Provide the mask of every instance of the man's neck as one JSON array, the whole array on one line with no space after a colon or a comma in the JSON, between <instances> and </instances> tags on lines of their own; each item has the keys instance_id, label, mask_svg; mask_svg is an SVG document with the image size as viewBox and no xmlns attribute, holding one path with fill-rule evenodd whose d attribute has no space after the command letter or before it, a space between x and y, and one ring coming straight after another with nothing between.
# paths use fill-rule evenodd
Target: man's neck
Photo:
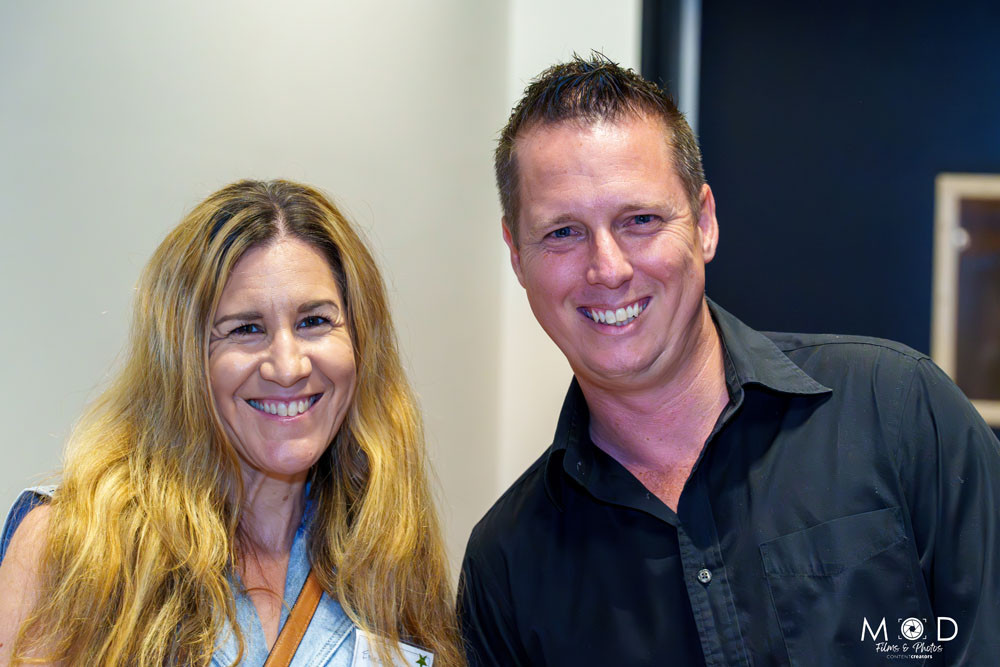
<instances>
[{"instance_id":1,"label":"man's neck","mask_svg":"<svg viewBox=\"0 0 1000 667\"><path fill-rule=\"evenodd\" d=\"M580 382L590 413L590 433L593 442L635 474L637 470L652 472L683 469L685 479L728 401L722 343L706 304L704 303L701 326L667 381L633 391L609 390Z\"/></svg>"}]
</instances>

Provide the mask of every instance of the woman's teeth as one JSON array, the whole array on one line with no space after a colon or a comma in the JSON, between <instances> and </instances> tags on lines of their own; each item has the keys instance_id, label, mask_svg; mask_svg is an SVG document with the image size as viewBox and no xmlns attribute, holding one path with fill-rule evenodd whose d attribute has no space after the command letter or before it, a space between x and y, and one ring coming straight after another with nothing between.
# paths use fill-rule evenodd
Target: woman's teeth
<instances>
[{"instance_id":1,"label":"woman's teeth","mask_svg":"<svg viewBox=\"0 0 1000 667\"><path fill-rule=\"evenodd\" d=\"M248 399L247 403L256 409L273 415L293 417L306 411L319 399L320 394L316 394L306 399L295 401L284 402L274 401L262 401L254 399Z\"/></svg>"},{"instance_id":2,"label":"woman's teeth","mask_svg":"<svg viewBox=\"0 0 1000 667\"><path fill-rule=\"evenodd\" d=\"M648 300L644 300L616 310L585 309L584 312L589 318L596 322L617 326L623 326L629 323L639 316L644 310L648 304Z\"/></svg>"}]
</instances>

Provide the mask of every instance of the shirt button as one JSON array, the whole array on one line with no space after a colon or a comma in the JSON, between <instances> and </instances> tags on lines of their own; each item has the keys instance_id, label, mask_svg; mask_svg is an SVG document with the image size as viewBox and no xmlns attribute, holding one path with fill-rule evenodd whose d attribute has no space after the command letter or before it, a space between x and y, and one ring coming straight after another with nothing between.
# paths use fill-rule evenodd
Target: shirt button
<instances>
[{"instance_id":1,"label":"shirt button","mask_svg":"<svg viewBox=\"0 0 1000 667\"><path fill-rule=\"evenodd\" d=\"M698 581L703 584L707 584L711 582L712 576L710 570L704 568L698 571L697 576Z\"/></svg>"}]
</instances>

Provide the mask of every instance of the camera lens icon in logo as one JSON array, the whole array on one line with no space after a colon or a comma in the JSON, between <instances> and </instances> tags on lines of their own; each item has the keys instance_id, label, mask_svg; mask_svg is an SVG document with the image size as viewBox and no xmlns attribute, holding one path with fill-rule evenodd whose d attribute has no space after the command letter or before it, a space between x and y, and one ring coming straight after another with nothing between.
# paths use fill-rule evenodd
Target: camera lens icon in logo
<instances>
[{"instance_id":1,"label":"camera lens icon in logo","mask_svg":"<svg viewBox=\"0 0 1000 667\"><path fill-rule=\"evenodd\" d=\"M916 618L911 617L904 620L901 625L901 632L902 636L909 640L916 640L923 636L924 630L924 626L921 620Z\"/></svg>"}]
</instances>

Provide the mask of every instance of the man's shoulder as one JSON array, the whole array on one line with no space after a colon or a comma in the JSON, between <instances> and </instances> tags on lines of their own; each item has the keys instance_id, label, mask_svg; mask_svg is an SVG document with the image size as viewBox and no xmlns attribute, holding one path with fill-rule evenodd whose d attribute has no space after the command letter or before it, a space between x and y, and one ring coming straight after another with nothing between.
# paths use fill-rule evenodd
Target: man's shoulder
<instances>
[{"instance_id":1,"label":"man's shoulder","mask_svg":"<svg viewBox=\"0 0 1000 667\"><path fill-rule=\"evenodd\" d=\"M768 338L785 354L807 355L813 353L826 355L832 358L853 359L861 357L884 354L903 362L925 360L927 356L904 344L894 341L875 337L829 334L810 334L766 331L761 333Z\"/></svg>"},{"instance_id":2,"label":"man's shoulder","mask_svg":"<svg viewBox=\"0 0 1000 667\"><path fill-rule=\"evenodd\" d=\"M545 515L560 511L550 496L546 483L547 468L550 456L561 452L550 447L514 481L473 528L467 547L467 555L493 552L499 547L510 546L529 537L534 528L545 521Z\"/></svg>"},{"instance_id":3,"label":"man's shoulder","mask_svg":"<svg viewBox=\"0 0 1000 667\"><path fill-rule=\"evenodd\" d=\"M928 356L902 343L881 338L850 335L788 333L783 332L760 332L794 363L823 384L828 378L816 376L842 372L847 368L858 370L866 368L878 375L892 375L909 374L923 362L929 362Z\"/></svg>"},{"instance_id":4,"label":"man's shoulder","mask_svg":"<svg viewBox=\"0 0 1000 667\"><path fill-rule=\"evenodd\" d=\"M761 331L754 329L711 301L710 305L724 343L732 356L737 372L741 377L783 390L816 392L816 383L833 390L858 382L865 384L867 378L885 389L885 381L906 382L920 367L934 367L926 355L900 342L868 336ZM798 375L787 365L788 360L800 371ZM801 372L813 380L812 386L802 377Z\"/></svg>"}]
</instances>

